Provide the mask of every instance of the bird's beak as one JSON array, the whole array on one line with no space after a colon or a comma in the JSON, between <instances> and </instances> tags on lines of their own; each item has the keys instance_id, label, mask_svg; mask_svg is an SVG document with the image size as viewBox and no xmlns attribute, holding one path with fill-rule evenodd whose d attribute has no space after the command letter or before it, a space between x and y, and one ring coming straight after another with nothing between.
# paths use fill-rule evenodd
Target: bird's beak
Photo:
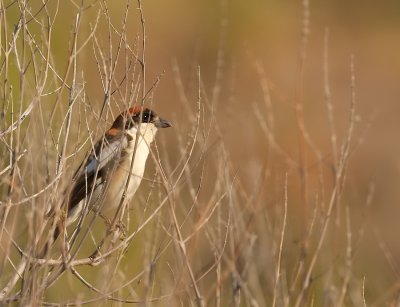
<instances>
[{"instance_id":1,"label":"bird's beak","mask_svg":"<svg viewBox=\"0 0 400 307\"><path fill-rule=\"evenodd\" d=\"M172 124L167 120L161 118L157 118L159 119L154 122L156 123L154 123L157 128L165 128L172 127Z\"/></svg>"}]
</instances>

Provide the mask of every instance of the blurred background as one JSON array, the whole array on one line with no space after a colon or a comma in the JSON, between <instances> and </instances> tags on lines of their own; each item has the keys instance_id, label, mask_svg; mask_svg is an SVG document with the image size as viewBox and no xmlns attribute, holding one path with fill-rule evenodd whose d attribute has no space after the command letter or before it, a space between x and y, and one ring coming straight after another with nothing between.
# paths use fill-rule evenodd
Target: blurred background
<instances>
[{"instance_id":1,"label":"blurred background","mask_svg":"<svg viewBox=\"0 0 400 307\"><path fill-rule=\"evenodd\" d=\"M206 305L269 306L299 306L303 305L328 306L396 306L400 292L399 234L400 198L400 144L398 135L400 108L400 1L345 1L205 0L149 0L142 3L145 29L145 86L147 91L155 84L147 101L159 114L173 122L174 128L158 134L159 155L170 181L179 183L174 202L190 255L183 256L170 225L169 210L166 206L143 234L137 236L118 267L125 274L117 275L118 285L127 282L129 286L118 288L119 295L138 301L157 299L148 305L196 306L192 282L185 267L188 258ZM96 1L79 3L75 2L10 1L2 4L3 50L25 7L32 21L26 27L40 44L29 48L48 48L54 69L70 84L74 83L84 94L77 94L73 123L78 122L86 109L90 127L101 117L106 128L124 106L118 93L112 96L107 107L111 113L106 120L101 111L106 98L100 72L117 57L120 32L140 58L143 52L143 31L137 2ZM58 95L59 80L53 73L45 84L46 96L40 96L40 112L33 111L26 128L34 126L40 116L57 131L64 126L63 116L68 108L68 89ZM2 71L2 81L12 85L13 99L3 99L2 131L6 130L19 107L25 108L36 94L35 90L20 91L21 80L15 61ZM43 296L51 302L78 301L77 292L82 300L100 296L67 274ZM164 197L152 183L144 183L135 205L130 232L134 231ZM51 163L49 177L54 178L57 142L53 140L41 149L42 130L34 128L33 137L22 140L19 150L45 150ZM127 78L127 50L123 48L121 59L117 61L112 92L125 77L143 87L140 64ZM141 278L130 283L128 276L137 274L153 261L158 270L147 284ZM73 125L68 151L73 153L75 141L82 143L88 132ZM67 67L75 30L79 28L77 42L79 51L75 68ZM101 268L93 278L93 267L83 269L94 284L105 275ZM43 62L27 74L27 84L36 84L33 75L43 68ZM6 200L8 173L3 173L2 201ZM52 19L51 44L44 43L49 36L45 15ZM152 177L157 168L153 160L148 167L148 178ZM8 150L4 148L2 170L9 163ZM198 136L193 137L197 115L200 116ZM40 190L40 181L27 187L33 192ZM147 249L140 248L150 237L154 240ZM30 174L29 161L22 159L25 171ZM79 161L67 162L69 173ZM151 198L150 207L145 209L141 204ZM3 270L9 273L9 269L3 256ZM193 144L194 152L189 154L187 144ZM177 180L181 168L186 175ZM16 240L24 236L16 230ZM174 244L164 244L170 238Z\"/></svg>"}]
</instances>

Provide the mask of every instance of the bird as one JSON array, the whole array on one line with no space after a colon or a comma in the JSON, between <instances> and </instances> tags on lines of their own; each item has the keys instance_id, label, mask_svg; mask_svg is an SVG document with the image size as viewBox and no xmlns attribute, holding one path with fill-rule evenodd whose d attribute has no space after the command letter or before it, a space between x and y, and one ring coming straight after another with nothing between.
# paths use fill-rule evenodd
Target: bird
<instances>
[{"instance_id":1,"label":"bird","mask_svg":"<svg viewBox=\"0 0 400 307\"><path fill-rule=\"evenodd\" d=\"M172 125L169 121L158 116L156 112L150 109L139 106L135 106L128 109L117 116L109 130L106 131L104 135L93 147L73 176L73 182L62 205L66 211L64 219L65 228L76 221L86 209L101 212L116 212L124 195L124 200L127 204L136 192L142 180L147 159L150 152L150 145L154 140L158 129L171 127ZM59 222L53 233L53 242L57 239L62 229Z\"/></svg>"}]
</instances>

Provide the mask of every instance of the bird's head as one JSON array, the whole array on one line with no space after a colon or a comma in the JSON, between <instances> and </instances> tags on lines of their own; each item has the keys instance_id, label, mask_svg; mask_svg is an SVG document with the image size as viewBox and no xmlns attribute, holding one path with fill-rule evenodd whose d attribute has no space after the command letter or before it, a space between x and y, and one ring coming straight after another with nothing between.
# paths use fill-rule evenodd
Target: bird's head
<instances>
[{"instance_id":1,"label":"bird's head","mask_svg":"<svg viewBox=\"0 0 400 307\"><path fill-rule=\"evenodd\" d=\"M140 132L144 137L148 136L153 138L158 128L166 128L172 126L170 122L158 116L154 111L147 108L143 108L139 106L135 106L130 108L119 115L115 120L109 132L110 133L118 133L124 131L132 136L136 135L137 130L140 126ZM153 140L151 138L150 142Z\"/></svg>"}]
</instances>

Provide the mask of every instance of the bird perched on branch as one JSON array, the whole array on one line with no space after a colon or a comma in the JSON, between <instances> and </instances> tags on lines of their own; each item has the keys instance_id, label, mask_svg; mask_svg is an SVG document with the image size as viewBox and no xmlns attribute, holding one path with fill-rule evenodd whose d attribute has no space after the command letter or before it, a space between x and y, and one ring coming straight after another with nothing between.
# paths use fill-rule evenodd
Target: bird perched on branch
<instances>
[{"instance_id":1,"label":"bird perched on branch","mask_svg":"<svg viewBox=\"0 0 400 307\"><path fill-rule=\"evenodd\" d=\"M150 152L150 145L154 140L156 133L159 128L171 127L171 123L160 117L153 111L147 108L133 107L120 114L115 120L111 127L95 145L76 173L74 177L74 181L64 205L68 208L63 222L67 226L74 222L85 210L116 211L123 202L129 202L137 190L141 182L145 168L146 161ZM53 235L54 240L58 237L61 227L57 226Z\"/></svg>"}]
</instances>

